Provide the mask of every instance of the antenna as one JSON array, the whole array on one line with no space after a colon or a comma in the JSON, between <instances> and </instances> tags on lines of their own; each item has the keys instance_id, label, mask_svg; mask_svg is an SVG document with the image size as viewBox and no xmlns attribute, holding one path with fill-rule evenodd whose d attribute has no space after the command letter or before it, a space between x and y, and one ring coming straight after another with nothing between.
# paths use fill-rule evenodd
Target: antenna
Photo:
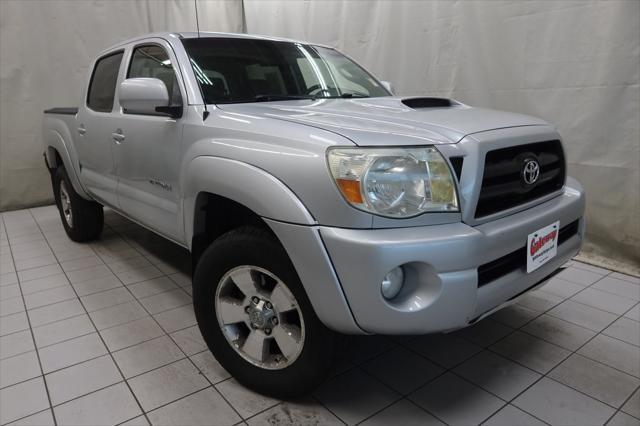
<instances>
[{"instance_id":1,"label":"antenna","mask_svg":"<svg viewBox=\"0 0 640 426\"><path fill-rule=\"evenodd\" d=\"M198 38L200 38L200 32L198 14L198 9L197 0L194 0L194 4L196 17L196 22L197 28Z\"/></svg>"},{"instance_id":2,"label":"antenna","mask_svg":"<svg viewBox=\"0 0 640 426\"><path fill-rule=\"evenodd\" d=\"M205 121L209 115L209 110L208 112L206 100L204 96L204 93L200 84L198 84L203 101L204 112L203 113L203 121ZM197 0L194 0L194 5L196 17L196 21L198 38L200 38L199 18L198 15L198 5Z\"/></svg>"}]
</instances>

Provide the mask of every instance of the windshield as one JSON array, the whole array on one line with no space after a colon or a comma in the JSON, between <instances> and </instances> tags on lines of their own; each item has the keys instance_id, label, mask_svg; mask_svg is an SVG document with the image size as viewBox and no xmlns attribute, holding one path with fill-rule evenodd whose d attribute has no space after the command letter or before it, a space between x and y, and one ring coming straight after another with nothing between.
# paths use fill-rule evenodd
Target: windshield
<instances>
[{"instance_id":1,"label":"windshield","mask_svg":"<svg viewBox=\"0 0 640 426\"><path fill-rule=\"evenodd\" d=\"M373 77L361 67L351 60L333 49L290 42L236 38L193 38L182 40L206 102L210 104L252 102L293 99L302 99L368 97L390 96L389 92Z\"/></svg>"}]
</instances>

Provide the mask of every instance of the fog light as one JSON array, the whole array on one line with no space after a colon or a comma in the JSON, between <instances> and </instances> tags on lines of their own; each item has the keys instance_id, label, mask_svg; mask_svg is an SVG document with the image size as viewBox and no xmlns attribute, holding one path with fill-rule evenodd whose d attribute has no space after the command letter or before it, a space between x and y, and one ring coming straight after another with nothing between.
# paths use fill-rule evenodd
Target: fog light
<instances>
[{"instance_id":1,"label":"fog light","mask_svg":"<svg viewBox=\"0 0 640 426\"><path fill-rule=\"evenodd\" d=\"M400 291L402 287L404 279L404 273L402 267L396 267L386 274L382 281L381 286L381 293L385 299L391 299L395 297Z\"/></svg>"}]
</instances>

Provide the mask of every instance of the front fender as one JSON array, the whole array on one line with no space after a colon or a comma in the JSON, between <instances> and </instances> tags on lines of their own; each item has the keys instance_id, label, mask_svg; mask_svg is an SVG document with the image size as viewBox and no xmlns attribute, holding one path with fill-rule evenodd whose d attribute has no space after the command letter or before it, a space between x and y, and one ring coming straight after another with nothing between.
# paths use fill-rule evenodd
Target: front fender
<instances>
[{"instance_id":1,"label":"front fender","mask_svg":"<svg viewBox=\"0 0 640 426\"><path fill-rule=\"evenodd\" d=\"M262 169L246 163L230 159L210 156L199 156L190 161L185 168L183 179L184 184L185 240L189 245L194 233L193 222L196 200L199 193L206 192L228 198L248 208L261 217L294 224L309 225L317 224L316 220L298 198L284 183Z\"/></svg>"},{"instance_id":2,"label":"front fender","mask_svg":"<svg viewBox=\"0 0 640 426\"><path fill-rule=\"evenodd\" d=\"M343 333L360 334L364 332L355 323L332 265L320 238L316 221L296 195L281 181L258 167L239 161L225 158L200 155L187 164L184 178L185 204L184 203L186 240L189 245L194 237L193 221L198 193L205 192L225 197L246 207L263 218L283 245L295 267L313 307L320 320L329 327Z\"/></svg>"}]
</instances>

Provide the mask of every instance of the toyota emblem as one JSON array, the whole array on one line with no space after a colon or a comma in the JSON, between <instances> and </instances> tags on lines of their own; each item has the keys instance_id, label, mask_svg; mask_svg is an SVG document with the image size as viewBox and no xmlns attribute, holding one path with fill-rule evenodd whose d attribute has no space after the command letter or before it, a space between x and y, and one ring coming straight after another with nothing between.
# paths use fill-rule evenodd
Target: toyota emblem
<instances>
[{"instance_id":1,"label":"toyota emblem","mask_svg":"<svg viewBox=\"0 0 640 426\"><path fill-rule=\"evenodd\" d=\"M537 160L533 159L525 159L524 166L522 170L522 179L526 185L532 185L536 183L539 177L540 171L540 166Z\"/></svg>"}]
</instances>

